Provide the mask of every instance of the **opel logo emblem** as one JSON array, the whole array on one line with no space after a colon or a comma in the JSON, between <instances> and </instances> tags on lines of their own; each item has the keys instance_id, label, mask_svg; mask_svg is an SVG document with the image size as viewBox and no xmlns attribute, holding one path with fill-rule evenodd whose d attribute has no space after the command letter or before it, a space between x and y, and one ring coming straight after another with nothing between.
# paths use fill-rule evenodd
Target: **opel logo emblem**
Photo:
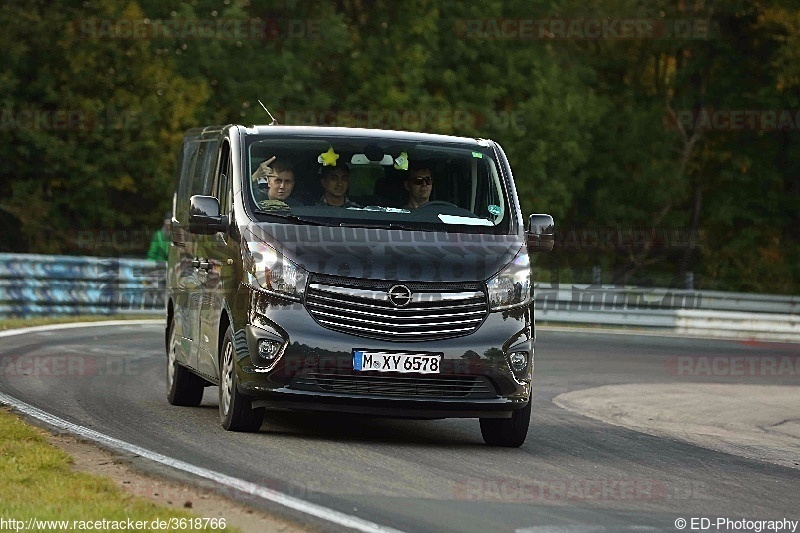
<instances>
[{"instance_id":1,"label":"opel logo emblem","mask_svg":"<svg viewBox=\"0 0 800 533\"><path fill-rule=\"evenodd\" d=\"M409 288L404 285L393 285L388 292L388 297L391 303L396 307L405 307L410 303L412 294Z\"/></svg>"}]
</instances>

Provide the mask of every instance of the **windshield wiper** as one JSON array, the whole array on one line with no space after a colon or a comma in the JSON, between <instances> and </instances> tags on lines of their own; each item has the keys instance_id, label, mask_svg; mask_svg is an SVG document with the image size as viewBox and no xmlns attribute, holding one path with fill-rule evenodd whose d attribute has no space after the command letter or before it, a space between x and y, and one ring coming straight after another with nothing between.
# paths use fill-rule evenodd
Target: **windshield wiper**
<instances>
[{"instance_id":1,"label":"windshield wiper","mask_svg":"<svg viewBox=\"0 0 800 533\"><path fill-rule=\"evenodd\" d=\"M256 209L255 213L263 215L271 216L304 224L319 226L330 226L330 224L326 224L314 219L306 218L291 214L278 212L274 210L266 210Z\"/></svg>"},{"instance_id":2,"label":"windshield wiper","mask_svg":"<svg viewBox=\"0 0 800 533\"><path fill-rule=\"evenodd\" d=\"M395 223L381 224L373 224L354 222L355 223L341 222L337 225L340 227L354 227L370 229L400 230L405 230L412 229L411 227L404 225Z\"/></svg>"}]
</instances>

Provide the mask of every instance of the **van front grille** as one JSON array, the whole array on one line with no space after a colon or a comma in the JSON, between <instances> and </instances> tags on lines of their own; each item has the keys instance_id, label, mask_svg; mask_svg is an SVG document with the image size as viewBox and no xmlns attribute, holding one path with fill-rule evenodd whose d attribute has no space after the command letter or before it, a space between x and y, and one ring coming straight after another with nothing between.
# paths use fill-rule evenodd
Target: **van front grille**
<instances>
[{"instance_id":1,"label":"van front grille","mask_svg":"<svg viewBox=\"0 0 800 533\"><path fill-rule=\"evenodd\" d=\"M306 307L313 318L325 328L357 336L395 342L431 341L467 335L477 330L487 315L487 300L485 292L476 288L446 291L426 288L420 284L397 284L392 286L410 290L411 297L398 305L392 302L389 296L391 288L355 286L325 284L312 281L306 291Z\"/></svg>"},{"instance_id":2,"label":"van front grille","mask_svg":"<svg viewBox=\"0 0 800 533\"><path fill-rule=\"evenodd\" d=\"M339 374L315 372L307 372L294 377L289 386L299 390L318 391L347 394L398 397L417 397L474 399L485 398L495 398L497 394L494 388L484 376L449 376L439 375L389 376L370 374Z\"/></svg>"}]
</instances>

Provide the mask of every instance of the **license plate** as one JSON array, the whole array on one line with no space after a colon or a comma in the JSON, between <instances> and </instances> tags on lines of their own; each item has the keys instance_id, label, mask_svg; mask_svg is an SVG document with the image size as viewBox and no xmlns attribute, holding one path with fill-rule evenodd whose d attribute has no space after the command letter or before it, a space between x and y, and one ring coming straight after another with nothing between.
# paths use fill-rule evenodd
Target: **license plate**
<instances>
[{"instance_id":1,"label":"license plate","mask_svg":"<svg viewBox=\"0 0 800 533\"><path fill-rule=\"evenodd\" d=\"M355 371L369 371L426 374L435 374L440 372L442 354L415 354L353 350L353 367Z\"/></svg>"}]
</instances>

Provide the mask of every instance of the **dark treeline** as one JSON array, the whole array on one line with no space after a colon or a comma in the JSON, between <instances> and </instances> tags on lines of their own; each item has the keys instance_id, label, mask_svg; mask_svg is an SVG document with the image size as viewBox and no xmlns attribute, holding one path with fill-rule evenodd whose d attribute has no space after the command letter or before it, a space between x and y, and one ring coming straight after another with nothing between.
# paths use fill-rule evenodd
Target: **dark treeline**
<instances>
[{"instance_id":1,"label":"dark treeline","mask_svg":"<svg viewBox=\"0 0 800 533\"><path fill-rule=\"evenodd\" d=\"M260 98L283 124L324 124L418 130L492 138L500 142L511 160L524 213L552 213L560 227L556 253L538 258L541 281L588 282L599 272L603 282L681 286L691 272L696 288L797 294L800 283L800 12L797 1L625 0L484 0L480 2L447 0L363 0L297 1L197 0L184 2L88 0L82 1L10 0L0 14L0 164L3 172L0 187L0 251L129 256L144 253L148 229L155 230L171 204L175 158L183 131L195 125L270 122L258 102Z\"/></svg>"}]
</instances>

